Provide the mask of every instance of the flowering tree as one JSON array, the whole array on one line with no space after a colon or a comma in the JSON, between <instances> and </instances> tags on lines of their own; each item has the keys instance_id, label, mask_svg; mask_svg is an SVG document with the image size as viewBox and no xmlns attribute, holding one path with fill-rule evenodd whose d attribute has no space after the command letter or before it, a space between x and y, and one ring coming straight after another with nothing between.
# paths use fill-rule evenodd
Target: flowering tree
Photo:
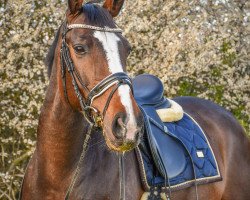
<instances>
[{"instance_id":1,"label":"flowering tree","mask_svg":"<svg viewBox=\"0 0 250 200\"><path fill-rule=\"evenodd\" d=\"M249 57L250 31L249 25L250 11L250 2L245 0L238 1L228 0L186 0L178 1L170 0L166 1L162 0L128 0L121 15L116 19L118 24L124 29L124 34L132 44L133 50L128 61L128 71L133 76L143 73L151 73L157 75L164 82L166 96L171 97L188 95L201 97L212 100L233 112L243 126L249 133L250 97L250 61ZM0 0L0 93L1 97L0 110L0 199L17 199L21 182L27 162L34 149L38 118L48 80L46 69L43 62L48 49L53 40L55 32L63 20L66 7L64 0L50 0L46 1L38 0L29 1L25 0L14 1L6 0Z\"/></svg>"}]
</instances>

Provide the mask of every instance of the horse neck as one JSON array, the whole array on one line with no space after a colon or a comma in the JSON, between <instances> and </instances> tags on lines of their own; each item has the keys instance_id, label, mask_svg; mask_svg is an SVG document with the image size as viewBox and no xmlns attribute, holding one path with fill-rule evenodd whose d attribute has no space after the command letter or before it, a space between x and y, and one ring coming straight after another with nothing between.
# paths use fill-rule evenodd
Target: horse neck
<instances>
[{"instance_id":1,"label":"horse neck","mask_svg":"<svg viewBox=\"0 0 250 200\"><path fill-rule=\"evenodd\" d=\"M87 129L88 125L80 112L73 110L62 94L60 86L60 73L53 72L50 79L50 83L47 90L45 99L44 104L41 111L38 128L37 135L37 143L36 150L38 166L42 166L42 169L39 168L39 174L46 177L53 182L56 179L64 178L75 169L76 164L80 156L82 145ZM57 69L52 69L55 71Z\"/></svg>"},{"instance_id":2,"label":"horse neck","mask_svg":"<svg viewBox=\"0 0 250 200\"><path fill-rule=\"evenodd\" d=\"M37 136L37 142L35 155L33 160L35 160L34 170L39 170L38 177L36 177L38 186L43 185L44 190L49 190L53 189L64 192L67 190L73 174L75 170L81 154L83 142L87 132L88 124L81 113L73 110L64 96L60 71L58 71L55 65L52 69L52 73L50 79L50 83L47 90L45 100L40 115ZM92 180L92 185L96 185L96 183L103 183L98 180L93 179L93 177L103 177L103 171L108 174L109 183L111 188L117 183L118 173L118 157L107 148L104 138L100 131L93 131L86 157L83 163L84 169L81 173L79 183L90 184L84 180ZM135 158L132 152L127 158L131 159L128 172L135 177L139 174L134 174L133 170L136 166ZM109 180L112 176L112 181ZM56 64L60 63L58 60Z\"/></svg>"},{"instance_id":3,"label":"horse neck","mask_svg":"<svg viewBox=\"0 0 250 200\"><path fill-rule=\"evenodd\" d=\"M52 78L47 91L45 101L40 116L37 135L37 143L36 154L37 166L39 166L39 180L43 184L45 180L47 186L51 185L55 187L59 186L59 190L66 191L79 160L83 144L88 128L88 124L80 112L71 110L72 109L66 100L60 95L60 91L57 87L57 82ZM88 180L93 176L93 172L98 177L102 176L104 169L110 176L114 174L113 178L117 178L118 170L118 158L116 154L110 152L106 146L104 138L101 132L94 129L91 135L91 139L89 143L87 154L82 164L84 164L84 169L79 182L84 183L86 179ZM98 181L93 181L94 186ZM113 182L118 180L114 179Z\"/></svg>"},{"instance_id":4,"label":"horse neck","mask_svg":"<svg viewBox=\"0 0 250 200\"><path fill-rule=\"evenodd\" d=\"M34 159L36 163L34 168L36 177L35 178L37 187L41 190L43 195L46 193L59 193L63 199L66 190L67 190L73 174L75 170L82 151L82 147L85 136L87 132L88 126L83 116L77 111L73 111L69 104L60 94L57 82L58 79L52 77L47 91L45 101L40 116L37 137L37 145ZM82 188L92 188L89 192L91 195L96 193L96 187L98 184L98 188L103 188L103 181L100 181L100 177L103 177L104 170L106 175L106 186L112 194L116 193L119 195L117 191L119 186L117 185L118 177L118 157L107 148L104 138L100 131L94 131L91 136L91 138L86 156L82 165L83 168L77 182L79 183L74 190L79 194L83 193ZM138 188L140 188L139 175L136 164L135 156L133 151L126 156L126 160L129 164L126 166L127 180L133 180L133 188L131 192L138 196L142 195L139 192ZM99 191L100 195L103 193L107 193L107 191Z\"/></svg>"}]
</instances>

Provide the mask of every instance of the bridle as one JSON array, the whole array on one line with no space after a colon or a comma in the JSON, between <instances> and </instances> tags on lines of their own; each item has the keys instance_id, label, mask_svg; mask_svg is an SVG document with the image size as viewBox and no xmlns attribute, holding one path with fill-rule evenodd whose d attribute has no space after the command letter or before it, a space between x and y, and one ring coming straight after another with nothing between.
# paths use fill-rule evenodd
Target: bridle
<instances>
[{"instance_id":1,"label":"bridle","mask_svg":"<svg viewBox=\"0 0 250 200\"><path fill-rule=\"evenodd\" d=\"M66 35L70 30L78 28L85 29L89 29L98 31L109 32L122 32L122 30L118 28L98 27L85 24L74 24L68 25L65 21L63 25L62 37L61 54L60 53L61 61L61 71L63 82L64 92L65 96L68 100L66 85L66 68L71 76L74 89L76 95L79 101L81 107L81 111L89 123L93 123L97 127L102 127L102 122L104 118L109 105L112 98L117 89L122 85L128 85L133 93L132 83L130 77L126 73L122 72L115 73L108 76L98 83L95 87L90 90L88 88L84 83L81 78L76 68L72 59L71 58L69 49L68 45L66 41ZM98 111L97 109L92 106L94 99L102 95L105 91L114 86L107 100L102 112ZM83 89L88 92L87 98L85 100L81 93L77 81L77 79Z\"/></svg>"},{"instance_id":2,"label":"bridle","mask_svg":"<svg viewBox=\"0 0 250 200\"><path fill-rule=\"evenodd\" d=\"M89 90L82 80L78 72L70 55L70 51L68 45L66 41L66 35L70 30L78 28L87 29L106 32L122 32L122 30L118 28L98 27L85 24L73 24L69 25L65 21L62 26L62 43L60 52L61 68L61 72L64 91L64 95L70 105L68 97L66 85L66 68L72 79L72 84L74 88L75 93L77 97L81 107L81 112L89 124L88 130L83 143L83 148L72 180L65 196L65 200L68 200L73 189L76 181L79 175L80 169L80 165L84 159L87 150L89 139L90 139L93 127L97 127L101 128L103 126L103 122L105 115L113 96L118 89L122 85L128 85L133 93L132 83L130 77L126 73L122 72L115 73L108 76L101 81L93 88ZM124 166L123 155L120 155L119 159L120 189L120 199L125 199L125 187ZM98 111L97 109L92 106L93 101L100 96L105 92L112 87L113 87L109 95L102 112ZM88 92L87 98L86 99L82 96L78 82L83 89Z\"/></svg>"}]
</instances>

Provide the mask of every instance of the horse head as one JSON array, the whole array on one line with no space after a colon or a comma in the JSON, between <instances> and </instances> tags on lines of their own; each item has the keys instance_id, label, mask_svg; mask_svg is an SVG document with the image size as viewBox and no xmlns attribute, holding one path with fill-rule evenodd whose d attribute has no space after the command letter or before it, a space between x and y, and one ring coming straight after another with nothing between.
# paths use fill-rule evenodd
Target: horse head
<instances>
[{"instance_id":1,"label":"horse head","mask_svg":"<svg viewBox=\"0 0 250 200\"><path fill-rule=\"evenodd\" d=\"M130 79L126 74L126 60L129 54L131 48L128 41L122 35L120 30L113 21L113 17L117 16L124 2L123 0L106 0L102 7L93 3L84 3L83 0L69 0L65 23L61 27L60 32L61 38L57 50L60 57L60 62L62 78L61 85L61 93L71 106L74 109L84 113L85 117L90 121L97 123L102 127L107 146L112 150L122 152L131 150L138 145L143 126L142 115L133 97L132 85Z\"/></svg>"}]
</instances>

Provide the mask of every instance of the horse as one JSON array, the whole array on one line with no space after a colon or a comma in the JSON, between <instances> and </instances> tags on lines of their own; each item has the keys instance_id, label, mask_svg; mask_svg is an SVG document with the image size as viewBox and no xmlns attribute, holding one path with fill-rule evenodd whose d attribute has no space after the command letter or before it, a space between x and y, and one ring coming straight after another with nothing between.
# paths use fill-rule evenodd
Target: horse
<instances>
[{"instance_id":1,"label":"horse","mask_svg":"<svg viewBox=\"0 0 250 200\"><path fill-rule=\"evenodd\" d=\"M106 0L102 6L97 5L93 2L85 3L81 0L68 0L68 8L66 12L66 19L58 30L54 41L46 58L46 63L48 67L49 83L39 119L36 148L28 164L21 189L20 199L25 200L54 199L115 200L120 198L119 186L120 172L119 161L120 155L124 155L125 188L126 200L140 200L144 192L140 179L138 162L135 153L135 149L142 139L143 129L143 117L133 96L133 90L130 79L126 74L126 60L131 49L129 43L123 36L113 20L119 13L125 0ZM250 199L250 143L243 129L232 115L226 110L210 101L193 97L178 97L173 99L180 104L186 112L196 120L204 130L216 156L222 177L222 181L198 186L199 199L210 200L245 200ZM172 193L171 199L185 200L195 198L195 191L194 186Z\"/></svg>"}]
</instances>

